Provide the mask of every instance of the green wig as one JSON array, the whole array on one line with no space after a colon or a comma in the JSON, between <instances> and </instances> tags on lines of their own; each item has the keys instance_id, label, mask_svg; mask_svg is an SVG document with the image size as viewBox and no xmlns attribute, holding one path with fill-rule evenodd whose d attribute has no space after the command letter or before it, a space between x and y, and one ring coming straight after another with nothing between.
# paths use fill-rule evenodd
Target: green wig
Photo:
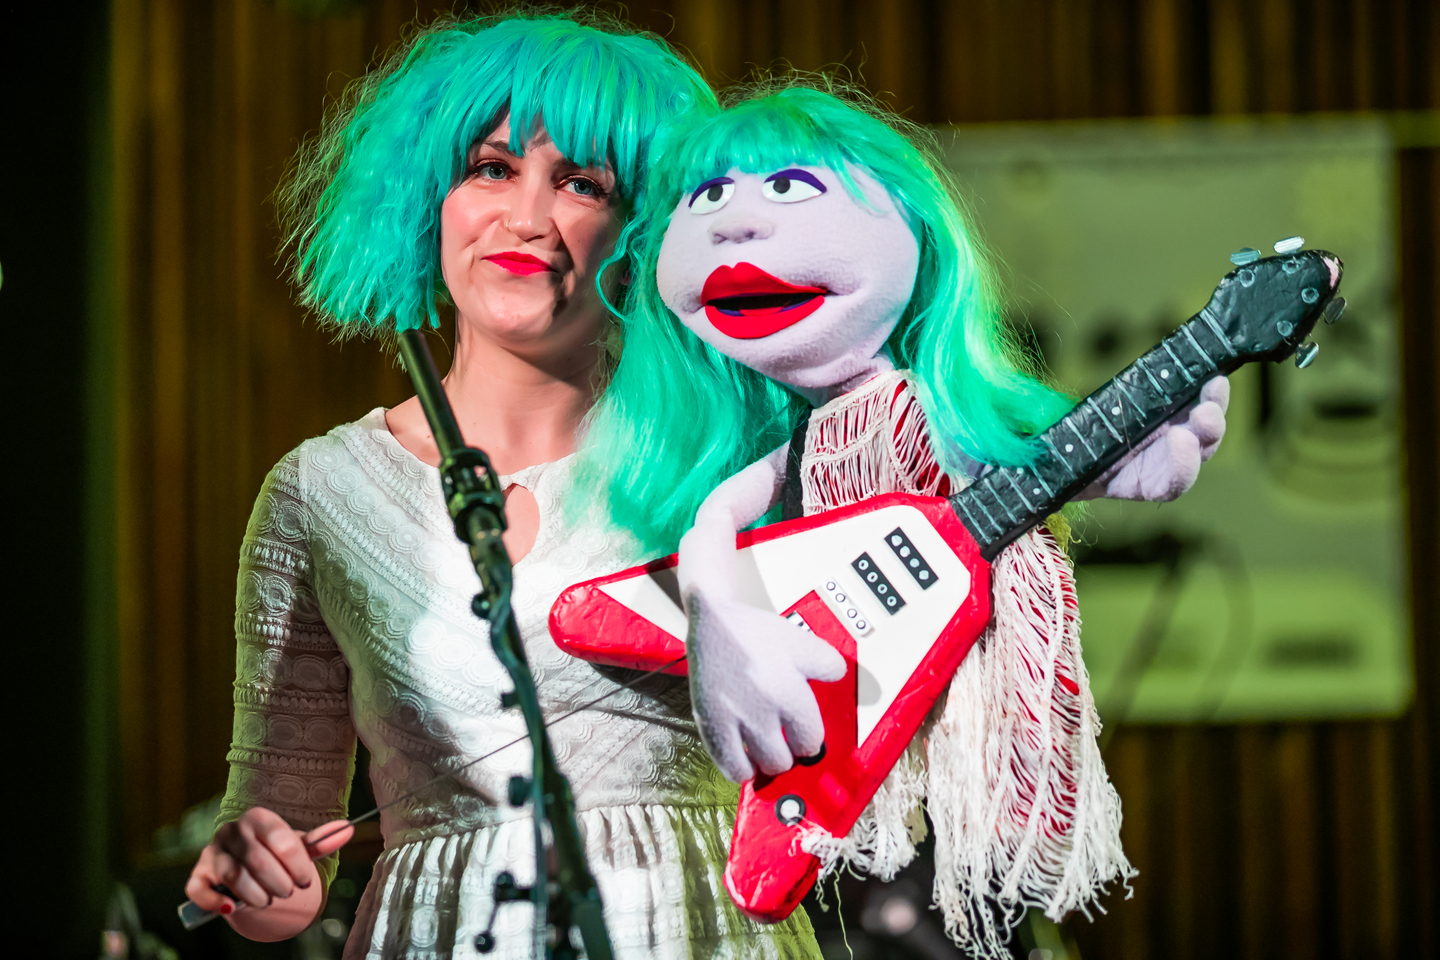
<instances>
[{"instance_id":1,"label":"green wig","mask_svg":"<svg viewBox=\"0 0 1440 960\"><path fill-rule=\"evenodd\" d=\"M351 86L316 138L303 147L276 196L287 243L294 245L294 277L303 303L345 334L395 331L438 323L437 299L445 296L439 265L440 207L461 173L469 148L509 113L512 151L522 155L525 141L542 125L562 155L581 166L606 163L616 174L618 199L628 208L644 205L645 159L654 134L661 123L684 109L714 104L714 95L699 75L658 39L596 16L515 13L462 20L444 18L421 31L377 69Z\"/></svg>"},{"instance_id":2,"label":"green wig","mask_svg":"<svg viewBox=\"0 0 1440 960\"><path fill-rule=\"evenodd\" d=\"M808 405L789 391L713 349L689 332L661 301L654 279L658 252L676 206L697 184L731 170L762 174L798 164L829 167L862 199L845 166L853 163L886 187L912 226L920 246L919 269L912 297L888 343L898 367L913 370L928 417L933 446L946 469L958 470L965 460L1011 465L1027 462L1036 452L1033 436L1067 411L1072 403L1027 370L999 315L991 269L966 223L956 189L926 132L853 96L842 97L808 86L743 92L727 109L704 103L682 115L658 137L652 150L649 192L621 237L612 261L629 260L633 289L620 309L624 348L608 389L593 412L577 478L605 503L614 520L656 550L673 548L703 500L720 482L784 442Z\"/></svg>"}]
</instances>

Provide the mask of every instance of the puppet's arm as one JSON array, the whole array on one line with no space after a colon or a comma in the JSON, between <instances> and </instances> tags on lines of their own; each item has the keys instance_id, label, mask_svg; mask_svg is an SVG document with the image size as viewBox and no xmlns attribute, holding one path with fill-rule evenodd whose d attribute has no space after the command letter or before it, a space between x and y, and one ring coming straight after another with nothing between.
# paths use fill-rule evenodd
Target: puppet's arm
<instances>
[{"instance_id":1,"label":"puppet's arm","mask_svg":"<svg viewBox=\"0 0 1440 960\"><path fill-rule=\"evenodd\" d=\"M755 768L774 775L792 767L795 758L817 754L824 742L823 722L809 680L834 681L843 678L847 666L838 651L818 637L791 624L773 612L754 607L740 598L735 541L736 533L763 515L777 500L783 478L787 444L728 479L706 498L690 531L681 539L677 574L689 621L687 643L691 692L697 726L716 765L727 778L740 783L755 776Z\"/></svg>"},{"instance_id":2,"label":"puppet's arm","mask_svg":"<svg viewBox=\"0 0 1440 960\"><path fill-rule=\"evenodd\" d=\"M1216 377L1205 384L1196 403L1180 411L1075 498L1085 500L1101 497L1132 500L1171 501L1185 493L1196 481L1201 464L1214 454L1225 434L1225 414L1229 400L1229 385L1226 377Z\"/></svg>"}]
</instances>

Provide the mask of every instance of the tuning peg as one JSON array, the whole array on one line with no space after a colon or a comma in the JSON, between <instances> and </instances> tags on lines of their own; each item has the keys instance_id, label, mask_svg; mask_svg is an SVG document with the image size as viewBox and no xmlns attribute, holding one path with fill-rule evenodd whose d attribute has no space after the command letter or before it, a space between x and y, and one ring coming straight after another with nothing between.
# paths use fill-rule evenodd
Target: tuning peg
<instances>
[{"instance_id":1,"label":"tuning peg","mask_svg":"<svg viewBox=\"0 0 1440 960\"><path fill-rule=\"evenodd\" d=\"M1277 254L1287 254L1300 250L1304 244L1304 237L1295 236L1277 241L1274 245L1274 249Z\"/></svg>"},{"instance_id":2,"label":"tuning peg","mask_svg":"<svg viewBox=\"0 0 1440 960\"><path fill-rule=\"evenodd\" d=\"M1299 369L1303 369L1309 366L1314 360L1318 354L1319 350L1319 345L1313 342L1306 342L1298 345L1295 355L1295 364Z\"/></svg>"},{"instance_id":3,"label":"tuning peg","mask_svg":"<svg viewBox=\"0 0 1440 960\"><path fill-rule=\"evenodd\" d=\"M1344 297L1333 297L1326 305L1322 312L1322 317L1327 324L1332 324L1338 321L1344 313L1348 303Z\"/></svg>"},{"instance_id":4,"label":"tuning peg","mask_svg":"<svg viewBox=\"0 0 1440 960\"><path fill-rule=\"evenodd\" d=\"M1260 253L1257 249L1248 247L1243 247L1230 255L1229 259L1235 266L1242 266L1254 262L1260 258Z\"/></svg>"}]
</instances>

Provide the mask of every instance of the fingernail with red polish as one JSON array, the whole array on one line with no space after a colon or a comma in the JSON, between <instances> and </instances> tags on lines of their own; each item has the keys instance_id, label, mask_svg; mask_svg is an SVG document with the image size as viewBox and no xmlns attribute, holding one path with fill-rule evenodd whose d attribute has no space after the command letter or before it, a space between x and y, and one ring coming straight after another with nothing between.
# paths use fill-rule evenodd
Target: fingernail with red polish
<instances>
[{"instance_id":1,"label":"fingernail with red polish","mask_svg":"<svg viewBox=\"0 0 1440 960\"><path fill-rule=\"evenodd\" d=\"M300 883L297 882L297 886L301 889L307 889L311 886L311 882L307 880L306 882Z\"/></svg>"},{"instance_id":2,"label":"fingernail with red polish","mask_svg":"<svg viewBox=\"0 0 1440 960\"><path fill-rule=\"evenodd\" d=\"M220 911L223 914L228 915L232 913L234 909L233 905L228 902L221 902Z\"/></svg>"}]
</instances>

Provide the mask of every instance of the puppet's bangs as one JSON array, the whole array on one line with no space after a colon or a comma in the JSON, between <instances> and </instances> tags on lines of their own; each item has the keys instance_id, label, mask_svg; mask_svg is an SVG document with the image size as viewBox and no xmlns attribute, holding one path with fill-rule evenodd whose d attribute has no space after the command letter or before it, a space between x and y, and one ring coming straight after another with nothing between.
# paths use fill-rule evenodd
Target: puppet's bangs
<instances>
[{"instance_id":1,"label":"puppet's bangs","mask_svg":"<svg viewBox=\"0 0 1440 960\"><path fill-rule=\"evenodd\" d=\"M832 134L826 132L824 115L807 109L824 104L803 102L811 98L792 95L806 91L792 90L761 100L744 102L718 115L706 116L670 141L672 162L664 163L666 193L684 193L696 183L735 168L747 173L767 173L787 165L825 166L843 174L846 161L850 159Z\"/></svg>"}]
</instances>

